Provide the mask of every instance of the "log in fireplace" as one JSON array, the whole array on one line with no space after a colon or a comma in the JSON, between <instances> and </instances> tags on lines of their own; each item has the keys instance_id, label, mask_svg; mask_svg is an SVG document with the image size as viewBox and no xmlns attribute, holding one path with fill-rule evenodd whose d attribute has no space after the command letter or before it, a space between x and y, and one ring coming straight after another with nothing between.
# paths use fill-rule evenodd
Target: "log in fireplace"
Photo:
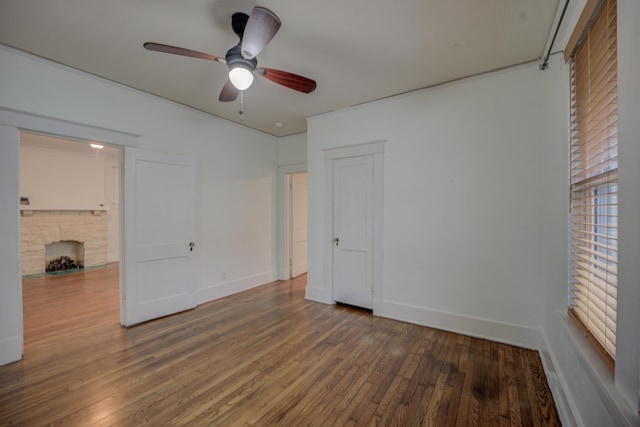
<instances>
[{"instance_id":1,"label":"log in fireplace","mask_svg":"<svg viewBox=\"0 0 640 427\"><path fill-rule=\"evenodd\" d=\"M78 263L70 257L65 255L54 259L49 261L47 264L45 271L49 273L71 271L76 271L80 269L84 268L82 264Z\"/></svg>"},{"instance_id":2,"label":"log in fireplace","mask_svg":"<svg viewBox=\"0 0 640 427\"><path fill-rule=\"evenodd\" d=\"M84 268L83 264L84 258L84 246L83 242L75 241L58 241L45 245L45 271L48 273L58 273L76 271L81 268Z\"/></svg>"}]
</instances>

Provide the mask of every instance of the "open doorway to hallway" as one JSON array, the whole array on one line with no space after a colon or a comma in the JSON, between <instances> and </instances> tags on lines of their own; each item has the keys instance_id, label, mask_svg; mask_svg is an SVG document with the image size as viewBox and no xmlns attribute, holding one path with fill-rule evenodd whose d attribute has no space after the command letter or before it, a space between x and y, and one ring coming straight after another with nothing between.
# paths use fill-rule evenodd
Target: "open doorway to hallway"
<instances>
[{"instance_id":1,"label":"open doorway to hallway","mask_svg":"<svg viewBox=\"0 0 640 427\"><path fill-rule=\"evenodd\" d=\"M307 272L307 172L301 172L286 175L287 182L288 194L287 237L288 268L287 279L299 276Z\"/></svg>"}]
</instances>

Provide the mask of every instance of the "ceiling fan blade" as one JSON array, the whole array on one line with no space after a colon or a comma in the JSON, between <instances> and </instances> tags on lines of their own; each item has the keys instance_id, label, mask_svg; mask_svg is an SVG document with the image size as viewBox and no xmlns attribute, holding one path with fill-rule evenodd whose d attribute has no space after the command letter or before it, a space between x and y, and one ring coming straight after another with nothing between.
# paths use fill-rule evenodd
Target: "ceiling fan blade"
<instances>
[{"instance_id":1,"label":"ceiling fan blade","mask_svg":"<svg viewBox=\"0 0 640 427\"><path fill-rule=\"evenodd\" d=\"M242 54L245 59L251 59L258 55L273 38L281 26L281 22L277 16L271 11L265 8L257 6L253 8L245 27L242 39Z\"/></svg>"},{"instance_id":2,"label":"ceiling fan blade","mask_svg":"<svg viewBox=\"0 0 640 427\"><path fill-rule=\"evenodd\" d=\"M298 75L288 72L270 68L260 68L262 67L256 69L256 73L259 74L265 78L279 84L294 90L305 93L310 93L314 91L316 87L316 82L313 80L303 76Z\"/></svg>"},{"instance_id":3,"label":"ceiling fan blade","mask_svg":"<svg viewBox=\"0 0 640 427\"><path fill-rule=\"evenodd\" d=\"M147 42L142 45L148 50L184 56L214 61L224 63L226 63L225 59L216 56L201 52L197 51L174 46L163 44L151 42Z\"/></svg>"},{"instance_id":4,"label":"ceiling fan blade","mask_svg":"<svg viewBox=\"0 0 640 427\"><path fill-rule=\"evenodd\" d=\"M229 81L228 80L222 89L221 92L219 96L219 101L222 102L228 102L236 100L239 93L239 90L235 88L231 82Z\"/></svg>"}]
</instances>

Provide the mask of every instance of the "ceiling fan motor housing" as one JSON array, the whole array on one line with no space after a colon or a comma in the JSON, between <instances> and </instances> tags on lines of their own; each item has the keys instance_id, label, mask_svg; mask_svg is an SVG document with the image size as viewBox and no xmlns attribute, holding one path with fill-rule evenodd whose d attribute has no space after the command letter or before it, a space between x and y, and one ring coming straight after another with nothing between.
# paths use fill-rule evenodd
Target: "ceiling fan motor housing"
<instances>
[{"instance_id":1,"label":"ceiling fan motor housing","mask_svg":"<svg viewBox=\"0 0 640 427\"><path fill-rule=\"evenodd\" d=\"M227 64L230 69L237 67L242 67L254 72L257 66L257 58L247 59L242 56L241 49L241 43L238 44L227 51L225 58Z\"/></svg>"}]
</instances>

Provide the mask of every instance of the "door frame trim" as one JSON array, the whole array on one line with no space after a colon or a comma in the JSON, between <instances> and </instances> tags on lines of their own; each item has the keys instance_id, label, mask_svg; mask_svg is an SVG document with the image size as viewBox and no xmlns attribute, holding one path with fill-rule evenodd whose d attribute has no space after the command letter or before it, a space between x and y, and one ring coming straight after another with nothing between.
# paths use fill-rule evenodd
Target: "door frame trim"
<instances>
[{"instance_id":1,"label":"door frame trim","mask_svg":"<svg viewBox=\"0 0 640 427\"><path fill-rule=\"evenodd\" d=\"M117 130L109 129L67 120L8 108L0 107L0 125L16 128L18 141L12 141L19 145L20 132L25 131L86 142L99 142L117 147L121 150L120 159L120 165L122 169L122 150L124 146L134 147L138 145L139 135ZM10 356L13 361L20 360L24 349L23 315L22 310L22 279L20 275L8 286L16 286L18 291L13 293L19 296L19 300L10 302L14 304L19 304L20 310L17 318L9 320L20 326L20 349L15 349ZM120 190L120 203L122 207L120 211L120 236L121 266L123 262L124 241L122 215L125 208L122 203L123 194ZM121 317L124 310L122 267L120 271ZM20 211L16 209L15 216L6 220L19 222ZM15 249L19 258L20 250L19 245ZM122 190L124 183L121 179L120 184ZM16 271L21 272L19 265ZM19 183L19 175L16 179ZM17 170L19 174L19 165Z\"/></svg>"},{"instance_id":2,"label":"door frame trim","mask_svg":"<svg viewBox=\"0 0 640 427\"><path fill-rule=\"evenodd\" d=\"M373 227L373 312L375 313L383 298L383 271L382 267L383 257L383 223L384 147L387 140L379 140L346 146L324 149L324 210L325 227L324 232L324 275L330 296L329 303L335 304L333 288L333 167L334 160L345 158L367 155L373 155L373 211L372 215Z\"/></svg>"},{"instance_id":3,"label":"door frame trim","mask_svg":"<svg viewBox=\"0 0 640 427\"><path fill-rule=\"evenodd\" d=\"M25 131L43 134L66 139L73 139L87 142L91 141L96 142L103 142L107 145L137 147L139 135L80 123L21 111L2 107L0 107L0 123L4 125L16 127L21 131Z\"/></svg>"}]
</instances>

